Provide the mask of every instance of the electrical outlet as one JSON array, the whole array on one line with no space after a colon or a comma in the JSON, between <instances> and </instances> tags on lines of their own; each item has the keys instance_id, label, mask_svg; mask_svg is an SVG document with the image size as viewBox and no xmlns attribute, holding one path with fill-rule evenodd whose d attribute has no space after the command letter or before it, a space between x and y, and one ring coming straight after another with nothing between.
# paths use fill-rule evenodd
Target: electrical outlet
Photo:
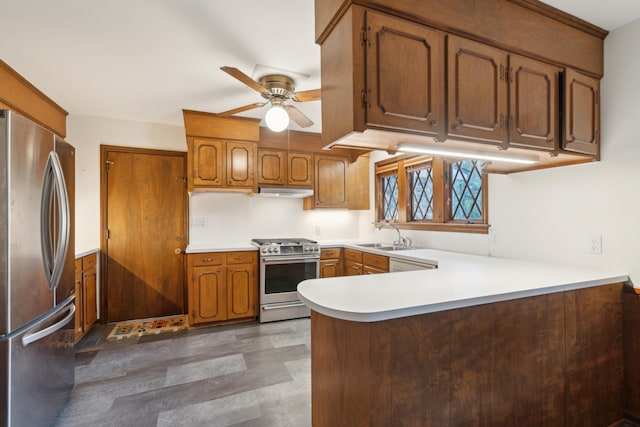
<instances>
[{"instance_id":1,"label":"electrical outlet","mask_svg":"<svg viewBox=\"0 0 640 427\"><path fill-rule=\"evenodd\" d=\"M587 252L590 254L602 254L602 236L600 235L589 235L587 239Z\"/></svg>"},{"instance_id":2,"label":"electrical outlet","mask_svg":"<svg viewBox=\"0 0 640 427\"><path fill-rule=\"evenodd\" d=\"M193 217L191 221L191 226L194 228L205 228L207 224L207 217Z\"/></svg>"},{"instance_id":3,"label":"electrical outlet","mask_svg":"<svg viewBox=\"0 0 640 427\"><path fill-rule=\"evenodd\" d=\"M321 227L319 226L315 226L315 233L317 236L321 236L322 232Z\"/></svg>"}]
</instances>

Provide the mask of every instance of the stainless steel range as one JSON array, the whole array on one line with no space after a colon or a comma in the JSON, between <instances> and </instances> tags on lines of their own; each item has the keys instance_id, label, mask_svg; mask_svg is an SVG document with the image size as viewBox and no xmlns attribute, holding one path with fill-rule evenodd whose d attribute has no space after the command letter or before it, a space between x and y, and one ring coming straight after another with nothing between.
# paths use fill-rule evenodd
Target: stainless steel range
<instances>
[{"instance_id":1,"label":"stainless steel range","mask_svg":"<svg viewBox=\"0 0 640 427\"><path fill-rule=\"evenodd\" d=\"M296 238L288 238L286 239L253 239L250 243L260 248L260 311L259 318L260 322L266 322L304 317L309 317L310 309L300 301L297 292L297 285L304 280L319 278L320 247L317 242L308 239Z\"/></svg>"}]
</instances>

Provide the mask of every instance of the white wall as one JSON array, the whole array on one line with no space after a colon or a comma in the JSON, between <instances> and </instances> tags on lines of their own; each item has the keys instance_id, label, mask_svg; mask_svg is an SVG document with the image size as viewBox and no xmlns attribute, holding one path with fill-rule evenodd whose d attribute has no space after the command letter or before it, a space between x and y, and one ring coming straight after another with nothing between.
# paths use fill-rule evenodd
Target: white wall
<instances>
[{"instance_id":1,"label":"white wall","mask_svg":"<svg viewBox=\"0 0 640 427\"><path fill-rule=\"evenodd\" d=\"M489 240L490 253L495 256L521 258L575 266L627 272L640 284L640 136L637 131L640 117L640 57L637 53L637 41L640 37L640 19L612 32L605 40L605 75L601 83L602 156L600 162L503 176L491 176L490 185L489 217L492 225ZM602 235L602 255L587 254L587 239L589 235Z\"/></svg>"},{"instance_id":2,"label":"white wall","mask_svg":"<svg viewBox=\"0 0 640 427\"><path fill-rule=\"evenodd\" d=\"M78 115L69 115L67 122L67 139L76 149L76 253L87 251L100 247L100 145L128 146L180 151L186 151L186 141L183 127L93 117Z\"/></svg>"}]
</instances>

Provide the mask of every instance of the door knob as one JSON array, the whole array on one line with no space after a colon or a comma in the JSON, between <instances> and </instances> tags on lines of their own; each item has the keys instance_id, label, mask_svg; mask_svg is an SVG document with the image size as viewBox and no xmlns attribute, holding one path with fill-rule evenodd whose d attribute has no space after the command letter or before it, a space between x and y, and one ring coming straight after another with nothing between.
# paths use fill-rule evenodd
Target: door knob
<instances>
[{"instance_id":1,"label":"door knob","mask_svg":"<svg viewBox=\"0 0 640 427\"><path fill-rule=\"evenodd\" d=\"M183 251L179 248L177 248L174 250L175 254L181 254L182 252Z\"/></svg>"}]
</instances>

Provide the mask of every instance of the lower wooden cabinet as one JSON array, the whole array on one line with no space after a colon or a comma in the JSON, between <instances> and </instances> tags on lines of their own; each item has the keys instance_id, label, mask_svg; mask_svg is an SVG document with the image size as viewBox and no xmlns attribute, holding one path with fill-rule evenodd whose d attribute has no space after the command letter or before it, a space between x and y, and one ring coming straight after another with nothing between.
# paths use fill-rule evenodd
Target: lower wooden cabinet
<instances>
[{"instance_id":1,"label":"lower wooden cabinet","mask_svg":"<svg viewBox=\"0 0 640 427\"><path fill-rule=\"evenodd\" d=\"M75 323L75 337L76 341L92 328L97 320L97 253L92 253L75 259L75 302L76 306Z\"/></svg>"},{"instance_id":2,"label":"lower wooden cabinet","mask_svg":"<svg viewBox=\"0 0 640 427\"><path fill-rule=\"evenodd\" d=\"M372 274L385 273L389 271L389 257L351 249L345 249L344 252L345 264L344 275L348 276L353 275Z\"/></svg>"},{"instance_id":3,"label":"lower wooden cabinet","mask_svg":"<svg viewBox=\"0 0 640 427\"><path fill-rule=\"evenodd\" d=\"M342 248L327 248L321 250L320 269L320 278L338 277L343 275L343 271Z\"/></svg>"},{"instance_id":4,"label":"lower wooden cabinet","mask_svg":"<svg viewBox=\"0 0 640 427\"><path fill-rule=\"evenodd\" d=\"M189 254L188 259L189 288L188 292L189 324L196 324L257 317L258 313L258 253L253 251L240 251L236 252L224 252Z\"/></svg>"}]
</instances>

